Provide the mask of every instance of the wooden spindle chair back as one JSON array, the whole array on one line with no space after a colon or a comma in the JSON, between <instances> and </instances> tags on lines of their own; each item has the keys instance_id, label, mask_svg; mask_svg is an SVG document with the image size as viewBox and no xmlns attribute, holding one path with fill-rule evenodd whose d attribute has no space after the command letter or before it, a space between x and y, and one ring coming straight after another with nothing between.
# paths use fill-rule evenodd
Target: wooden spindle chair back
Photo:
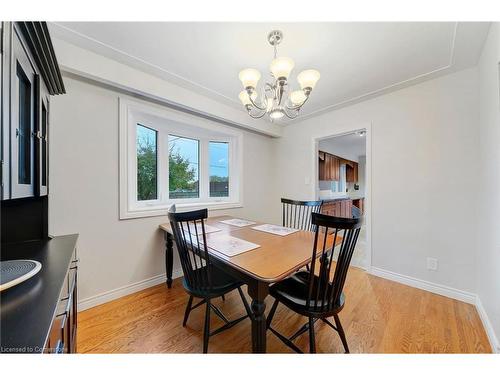
<instances>
[{"instance_id":1,"label":"wooden spindle chair back","mask_svg":"<svg viewBox=\"0 0 500 375\"><path fill-rule=\"evenodd\" d=\"M312 231L316 230L311 220L311 213L320 213L323 201L299 201L283 198L281 198L282 208L282 226L301 230Z\"/></svg>"},{"instance_id":2,"label":"wooden spindle chair back","mask_svg":"<svg viewBox=\"0 0 500 375\"><path fill-rule=\"evenodd\" d=\"M203 209L195 211L182 213L169 213L169 218L179 255L181 265L187 285L193 290L207 291L208 293L212 288L212 276L211 278L212 267L208 251L205 230L205 220L208 216L208 209Z\"/></svg>"},{"instance_id":3,"label":"wooden spindle chair back","mask_svg":"<svg viewBox=\"0 0 500 375\"><path fill-rule=\"evenodd\" d=\"M334 217L316 213L312 213L312 223L315 227L315 235L313 249L312 259L319 258L325 260L318 263L312 261L308 284L308 292L306 304L306 309L311 309L319 313L329 311L339 304L351 259L357 242L363 219L359 218L354 219ZM332 269L334 255L334 251L338 251L338 255L334 270ZM337 249L335 244L340 236L342 237L341 243ZM319 272L318 272L314 273L319 266ZM325 256L331 253L331 256Z\"/></svg>"}]
</instances>

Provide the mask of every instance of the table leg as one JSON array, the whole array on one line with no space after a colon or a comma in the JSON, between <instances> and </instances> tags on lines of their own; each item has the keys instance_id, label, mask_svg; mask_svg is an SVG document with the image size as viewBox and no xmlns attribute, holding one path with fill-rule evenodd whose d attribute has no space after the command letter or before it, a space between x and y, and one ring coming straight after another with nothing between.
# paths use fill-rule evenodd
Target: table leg
<instances>
[{"instance_id":1,"label":"table leg","mask_svg":"<svg viewBox=\"0 0 500 375\"><path fill-rule=\"evenodd\" d=\"M266 321L265 310L266 306L264 300L268 293L268 284L259 282L257 282L248 285L248 292L252 299L251 307L253 315L252 320L252 351L255 353L266 353Z\"/></svg>"},{"instance_id":2,"label":"table leg","mask_svg":"<svg viewBox=\"0 0 500 375\"><path fill-rule=\"evenodd\" d=\"M165 232L165 237L166 245L165 256L166 278L166 283L168 288L171 288L172 282L173 260L173 237L171 233Z\"/></svg>"}]
</instances>

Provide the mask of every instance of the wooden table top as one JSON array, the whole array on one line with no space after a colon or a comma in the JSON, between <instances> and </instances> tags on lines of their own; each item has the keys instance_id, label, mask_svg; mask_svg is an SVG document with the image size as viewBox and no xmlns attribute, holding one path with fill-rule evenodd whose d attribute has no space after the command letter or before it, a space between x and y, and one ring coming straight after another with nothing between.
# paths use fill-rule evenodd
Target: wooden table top
<instances>
[{"instance_id":1,"label":"wooden table top","mask_svg":"<svg viewBox=\"0 0 500 375\"><path fill-rule=\"evenodd\" d=\"M206 220L206 224L220 228L224 232L230 233L230 235L260 245L259 248L234 256L228 257L215 251L210 252L210 255L215 257L235 268L261 281L272 283L283 279L294 273L298 269L311 262L312 250L314 242L314 232L304 231L300 231L284 236L276 235L252 229L252 227L262 223L251 225L244 227L238 227L222 223L220 221L235 218L230 216L220 216L216 217L211 217ZM158 226L163 230L169 233L173 233L169 222ZM206 235L208 240L211 236L222 232L218 231ZM333 240L333 236L329 235L328 241L330 245ZM337 245L342 239L339 235L337 238Z\"/></svg>"}]
</instances>

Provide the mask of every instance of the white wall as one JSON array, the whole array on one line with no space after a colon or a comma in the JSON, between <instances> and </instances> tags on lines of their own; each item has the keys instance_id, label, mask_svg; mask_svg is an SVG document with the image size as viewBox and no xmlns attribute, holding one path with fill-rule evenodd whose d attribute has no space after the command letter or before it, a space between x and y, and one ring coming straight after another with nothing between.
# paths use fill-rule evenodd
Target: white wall
<instances>
[{"instance_id":1,"label":"white wall","mask_svg":"<svg viewBox=\"0 0 500 375\"><path fill-rule=\"evenodd\" d=\"M500 218L500 110L499 86L500 38L500 24L493 22L479 62L479 103L480 117L479 126L480 158L479 162L481 174L478 185L480 198L479 205L479 229L477 259L477 293L491 324L492 332L488 331L490 339L500 353L500 345L498 341L500 337L500 232L499 228Z\"/></svg>"},{"instance_id":2,"label":"white wall","mask_svg":"<svg viewBox=\"0 0 500 375\"><path fill-rule=\"evenodd\" d=\"M67 95L53 97L51 102L50 155L51 160L50 177L50 205L49 209L50 233L56 235L72 233L80 233L78 249L81 262L79 272L79 298L83 300L160 275L164 275L164 240L157 226L167 221L166 216L126 220L119 221L118 168L118 96L117 92L65 77ZM274 184L274 153L272 138L244 131L243 181L244 187L243 208L224 211L212 211L211 215L228 213L250 219L271 220L272 216L268 208L273 197L269 190ZM176 259L174 271L178 268ZM223 126L215 123L214 127Z\"/></svg>"},{"instance_id":3,"label":"white wall","mask_svg":"<svg viewBox=\"0 0 500 375\"><path fill-rule=\"evenodd\" d=\"M349 191L354 194L364 195L366 186L365 187L366 181L365 183L366 175L366 156L360 156L358 162L358 181L359 189L357 192L353 190Z\"/></svg>"},{"instance_id":4,"label":"white wall","mask_svg":"<svg viewBox=\"0 0 500 375\"><path fill-rule=\"evenodd\" d=\"M471 292L475 290L475 268L477 183L478 177L478 99L477 68L465 70L391 93L377 98L287 126L277 144L278 170L282 172L277 181L277 191L293 199L314 199L314 185L308 182L315 178L313 168L315 156L313 138L324 137L354 128L363 128L368 123L372 123L372 265L385 270ZM426 256L439 259L439 271L426 270Z\"/></svg>"}]
</instances>

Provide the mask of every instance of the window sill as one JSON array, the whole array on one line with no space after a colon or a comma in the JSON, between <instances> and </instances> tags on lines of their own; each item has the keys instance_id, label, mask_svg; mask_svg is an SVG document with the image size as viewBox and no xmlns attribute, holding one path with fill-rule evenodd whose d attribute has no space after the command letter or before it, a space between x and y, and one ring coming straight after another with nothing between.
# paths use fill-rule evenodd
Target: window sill
<instances>
[{"instance_id":1,"label":"window sill","mask_svg":"<svg viewBox=\"0 0 500 375\"><path fill-rule=\"evenodd\" d=\"M209 211L239 208L242 208L243 206L241 202L199 202L195 203L182 203L176 204L176 212L183 212L207 208ZM120 220L159 216L168 216L168 211L171 205L155 208L149 208L133 210L124 212L120 212Z\"/></svg>"}]
</instances>

